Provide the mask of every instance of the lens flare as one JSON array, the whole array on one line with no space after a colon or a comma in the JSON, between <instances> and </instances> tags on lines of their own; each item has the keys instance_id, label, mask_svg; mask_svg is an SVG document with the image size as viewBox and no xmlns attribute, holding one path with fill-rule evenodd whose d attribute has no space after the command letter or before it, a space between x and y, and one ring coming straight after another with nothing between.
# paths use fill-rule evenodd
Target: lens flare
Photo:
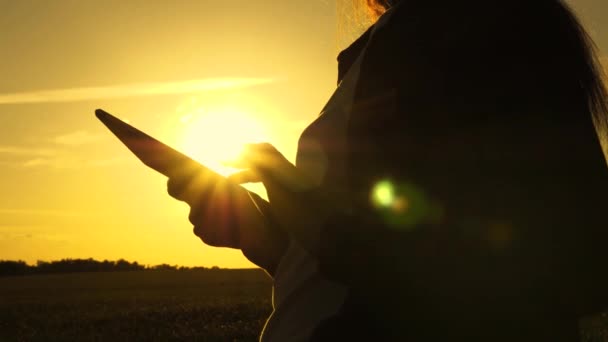
<instances>
[{"instance_id":1,"label":"lens flare","mask_svg":"<svg viewBox=\"0 0 608 342\"><path fill-rule=\"evenodd\" d=\"M377 207L390 207L395 199L394 190L393 184L389 180L381 181L375 185L372 191L372 200L373 204Z\"/></svg>"},{"instance_id":2,"label":"lens flare","mask_svg":"<svg viewBox=\"0 0 608 342\"><path fill-rule=\"evenodd\" d=\"M405 213L409 208L409 204L410 206L408 199L403 196L398 196L392 201L391 208L396 212L401 213Z\"/></svg>"},{"instance_id":3,"label":"lens flare","mask_svg":"<svg viewBox=\"0 0 608 342\"><path fill-rule=\"evenodd\" d=\"M372 188L370 194L370 199L371 203L379 215L389 227L399 230L411 230L425 223L430 223L439 221L443 215L441 206L431 200L429 196L423 188L414 184L405 182L398 182L391 180L385 179L376 183Z\"/></svg>"}]
</instances>

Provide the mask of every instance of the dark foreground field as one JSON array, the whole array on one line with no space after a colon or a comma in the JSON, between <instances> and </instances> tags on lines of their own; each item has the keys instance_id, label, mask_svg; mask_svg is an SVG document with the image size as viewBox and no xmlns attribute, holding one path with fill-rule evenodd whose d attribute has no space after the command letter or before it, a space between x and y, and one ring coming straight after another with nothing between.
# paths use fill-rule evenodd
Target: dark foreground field
<instances>
[{"instance_id":1,"label":"dark foreground field","mask_svg":"<svg viewBox=\"0 0 608 342\"><path fill-rule=\"evenodd\" d=\"M0 341L168 341L172 340L207 341L255 341L271 309L270 304L271 284L267 276L260 270L213 270L109 272L0 277Z\"/></svg>"},{"instance_id":2,"label":"dark foreground field","mask_svg":"<svg viewBox=\"0 0 608 342\"><path fill-rule=\"evenodd\" d=\"M238 341L255 341L270 311L271 284L267 276L260 270L212 270L107 272L0 277L0 342L11 341ZM584 321L585 331L583 341L608 341L608 315L603 314Z\"/></svg>"}]
</instances>

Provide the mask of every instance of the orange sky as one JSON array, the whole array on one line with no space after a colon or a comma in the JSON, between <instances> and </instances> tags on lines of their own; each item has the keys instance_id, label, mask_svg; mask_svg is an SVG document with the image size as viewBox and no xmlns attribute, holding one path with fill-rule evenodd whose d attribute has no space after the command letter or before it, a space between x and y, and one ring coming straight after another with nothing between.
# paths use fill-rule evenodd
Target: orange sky
<instances>
[{"instance_id":1,"label":"orange sky","mask_svg":"<svg viewBox=\"0 0 608 342\"><path fill-rule=\"evenodd\" d=\"M337 53L352 37L336 29L349 21L333 0L189 1L136 1L0 0L0 185L0 259L20 259L30 262L66 258L126 259L147 264L168 264L232 267L251 267L239 251L206 247L193 235L187 217L187 207L166 195L164 178L140 164L94 117L93 109L104 108L160 139L209 161L220 155L214 140L222 140L224 146L260 136L274 144L293 161L299 132L314 119L335 87ZM571 0L575 7L584 17L601 49L608 51L608 27L600 20L608 14L608 3L604 0ZM256 129L219 130L226 117L254 123Z\"/></svg>"}]
</instances>

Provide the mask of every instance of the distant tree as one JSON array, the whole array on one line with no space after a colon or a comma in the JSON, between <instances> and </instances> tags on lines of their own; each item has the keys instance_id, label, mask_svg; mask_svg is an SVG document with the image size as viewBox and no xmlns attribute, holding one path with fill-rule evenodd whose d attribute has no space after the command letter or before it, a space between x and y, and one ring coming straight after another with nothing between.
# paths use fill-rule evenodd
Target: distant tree
<instances>
[{"instance_id":1,"label":"distant tree","mask_svg":"<svg viewBox=\"0 0 608 342\"><path fill-rule=\"evenodd\" d=\"M44 261L38 260L35 267L35 273L50 273L51 269L50 263Z\"/></svg>"},{"instance_id":2,"label":"distant tree","mask_svg":"<svg viewBox=\"0 0 608 342\"><path fill-rule=\"evenodd\" d=\"M166 264L159 264L161 265L156 265L151 268L154 270L176 270L177 268L177 266L174 266Z\"/></svg>"},{"instance_id":3,"label":"distant tree","mask_svg":"<svg viewBox=\"0 0 608 342\"><path fill-rule=\"evenodd\" d=\"M115 270L118 271L125 271L129 270L130 266L130 263L127 261L123 259L119 259L119 260L115 262Z\"/></svg>"},{"instance_id":4,"label":"distant tree","mask_svg":"<svg viewBox=\"0 0 608 342\"><path fill-rule=\"evenodd\" d=\"M86 272L132 271L153 270L208 270L208 268L202 267L189 267L165 264L150 266L146 266L142 265L137 262L130 262L124 259L113 261L106 260L100 261L91 258L85 259L72 259L68 258L54 261L46 261L38 260L35 265L30 266L25 261L20 261L0 260L0 276L7 276L33 274L67 273ZM212 270L219 270L219 267L213 266Z\"/></svg>"},{"instance_id":5,"label":"distant tree","mask_svg":"<svg viewBox=\"0 0 608 342\"><path fill-rule=\"evenodd\" d=\"M15 261L4 260L0 260L0 276L19 275L24 275L30 273L30 267L25 262L21 260Z\"/></svg>"}]
</instances>

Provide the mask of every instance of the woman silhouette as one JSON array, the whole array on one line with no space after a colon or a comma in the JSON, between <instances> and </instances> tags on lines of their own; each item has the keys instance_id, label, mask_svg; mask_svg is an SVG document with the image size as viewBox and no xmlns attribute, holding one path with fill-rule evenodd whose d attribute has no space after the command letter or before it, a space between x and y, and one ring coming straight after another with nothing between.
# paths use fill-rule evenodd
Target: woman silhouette
<instances>
[{"instance_id":1,"label":"woman silhouette","mask_svg":"<svg viewBox=\"0 0 608 342\"><path fill-rule=\"evenodd\" d=\"M330 341L339 340L454 341L571 341L579 339L578 319L608 307L608 247L608 228L604 217L608 203L608 172L602 149L607 152L608 124L607 98L593 44L570 9L560 0L475 0L459 1L367 0L379 20L339 56L339 86L319 117L301 135L296 166L290 164L269 144L252 145L243 161L248 170L231 177L235 182L263 181L269 196L268 210L276 221L275 229L258 229L260 240L273 242L248 244L251 255L271 255L259 264L275 276L275 313L267 327L266 339ZM190 201L197 235L228 228L205 224L208 202ZM183 200L184 182L169 180L169 193Z\"/></svg>"}]
</instances>

